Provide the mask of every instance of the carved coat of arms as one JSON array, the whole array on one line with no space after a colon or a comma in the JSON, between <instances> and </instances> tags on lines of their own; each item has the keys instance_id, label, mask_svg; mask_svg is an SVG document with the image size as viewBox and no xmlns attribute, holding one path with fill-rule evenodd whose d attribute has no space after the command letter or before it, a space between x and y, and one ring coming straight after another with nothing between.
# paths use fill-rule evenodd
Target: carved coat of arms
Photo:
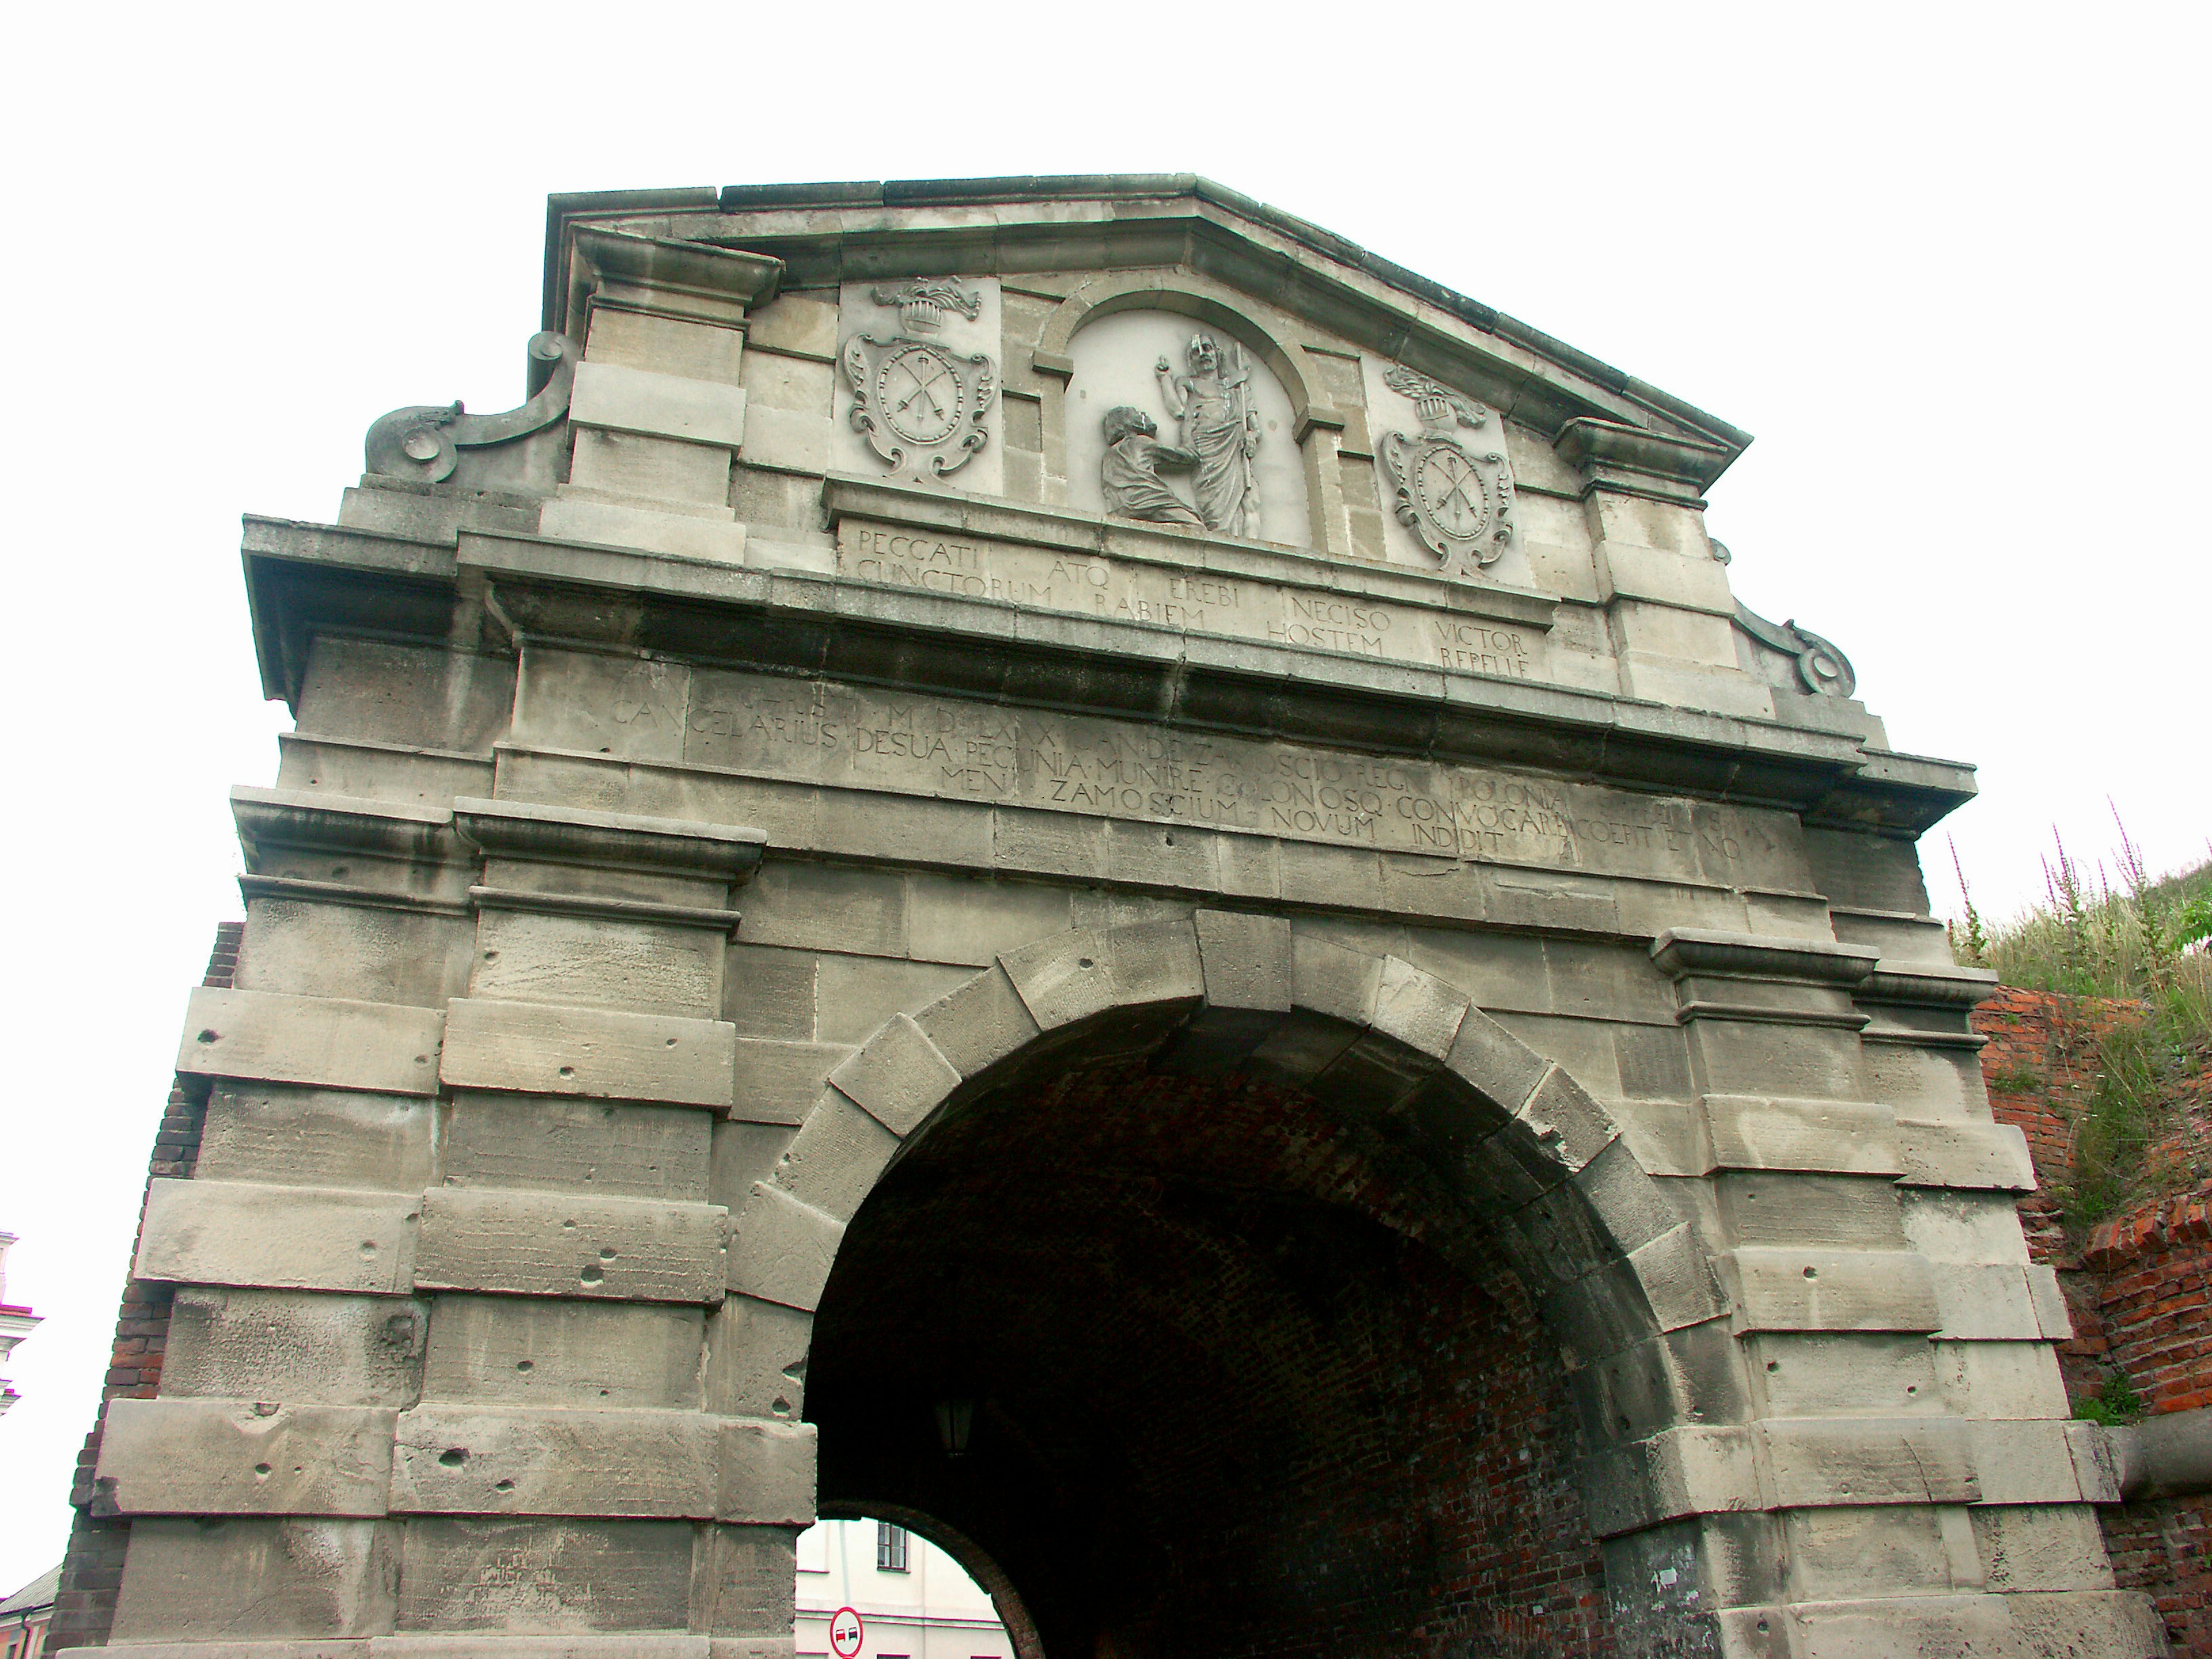
<instances>
[{"instance_id":1,"label":"carved coat of arms","mask_svg":"<svg viewBox=\"0 0 2212 1659\"><path fill-rule=\"evenodd\" d=\"M1514 538L1512 479L1491 411L1429 378L1397 364L1382 371L1386 385L1413 400L1422 428L1418 436L1394 431L1382 434L1378 451L1396 492L1395 515L1441 560L1445 574L1470 578L1504 555ZM1471 445L1459 435L1462 431L1486 434L1485 441Z\"/></svg>"},{"instance_id":2,"label":"carved coat of arms","mask_svg":"<svg viewBox=\"0 0 2212 1659\"><path fill-rule=\"evenodd\" d=\"M957 470L988 442L986 415L999 387L996 364L985 354L957 352L935 338L949 310L974 321L979 315L982 297L953 279L929 278L876 287L872 293L876 304L898 310L901 330L887 338L860 332L846 340L840 362L854 396L849 422L893 468L942 477Z\"/></svg>"}]
</instances>

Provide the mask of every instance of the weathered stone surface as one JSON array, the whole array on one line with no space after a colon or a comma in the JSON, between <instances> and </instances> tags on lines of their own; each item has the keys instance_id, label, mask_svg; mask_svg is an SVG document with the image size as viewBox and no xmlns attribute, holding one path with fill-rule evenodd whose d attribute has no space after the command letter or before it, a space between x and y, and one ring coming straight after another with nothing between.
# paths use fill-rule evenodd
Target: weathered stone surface
<instances>
[{"instance_id":1,"label":"weathered stone surface","mask_svg":"<svg viewBox=\"0 0 2212 1659\"><path fill-rule=\"evenodd\" d=\"M323 1187L352 1186L391 1191L428 1186L433 1176L435 1106L422 1097L270 1085L220 1085L210 1092L194 1173L200 1178Z\"/></svg>"},{"instance_id":2,"label":"weathered stone surface","mask_svg":"<svg viewBox=\"0 0 2212 1659\"><path fill-rule=\"evenodd\" d=\"M699 1309L647 1304L566 1301L550 1304L507 1296L439 1295L422 1366L420 1394L427 1401L543 1407L697 1408L704 1318Z\"/></svg>"},{"instance_id":3,"label":"weathered stone surface","mask_svg":"<svg viewBox=\"0 0 2212 1659\"><path fill-rule=\"evenodd\" d=\"M910 1018L896 1014L857 1053L830 1074L831 1085L896 1135L902 1136L915 1130L961 1079L961 1075Z\"/></svg>"},{"instance_id":4,"label":"weathered stone surface","mask_svg":"<svg viewBox=\"0 0 2212 1659\"><path fill-rule=\"evenodd\" d=\"M1926 1259L1909 1252L1871 1252L1861 1255L1817 1249L1741 1249L1722 1258L1721 1269L1744 1328L1757 1330L1891 1330L1933 1332L1940 1327L1935 1279Z\"/></svg>"},{"instance_id":5,"label":"weathered stone surface","mask_svg":"<svg viewBox=\"0 0 2212 1659\"><path fill-rule=\"evenodd\" d=\"M796 1532L814 1512L816 1421L825 1501L956 1517L1042 1621L1019 1651L1200 1647L1576 1650L1842 1659L1904 1650L2140 1658L2152 1626L2098 1574L2084 1503L2119 1496L2104 1431L2069 1422L2052 1354L2068 1315L2008 1207L2030 1176L2019 1139L1990 1127L1964 1017L1986 977L1949 967L1911 842L1972 792L1966 769L1892 751L1836 647L1736 604L1703 503L1744 434L1288 217L1206 183L1158 179L913 183L556 198L533 392L507 416L410 407L381 421L341 526L248 521L246 565L265 689L295 708L275 789L238 792L249 925L194 1002L135 1270L158 1290L131 1307L109 1420L102 1490L138 1522L84 1545L128 1554L118 1636L295 1659L792 1659ZM939 341L970 408L890 444L892 341ZM932 1419L973 1400L973 1448L949 1458Z\"/></svg>"},{"instance_id":6,"label":"weathered stone surface","mask_svg":"<svg viewBox=\"0 0 2212 1659\"><path fill-rule=\"evenodd\" d=\"M188 1074L420 1095L435 1093L444 1017L429 1010L391 1004L204 988L193 991L175 1069Z\"/></svg>"},{"instance_id":7,"label":"weathered stone surface","mask_svg":"<svg viewBox=\"0 0 2212 1659\"><path fill-rule=\"evenodd\" d=\"M671 1103L726 1109L731 1103L736 1030L724 1021L590 1011L578 1008L470 999L453 1002L440 1079L453 1086Z\"/></svg>"},{"instance_id":8,"label":"weathered stone surface","mask_svg":"<svg viewBox=\"0 0 2212 1659\"><path fill-rule=\"evenodd\" d=\"M854 1051L844 1045L794 1042L741 1036L734 1043L734 1097L731 1117L763 1124L796 1125L802 1122L826 1079Z\"/></svg>"},{"instance_id":9,"label":"weathered stone surface","mask_svg":"<svg viewBox=\"0 0 2212 1659\"><path fill-rule=\"evenodd\" d=\"M422 1387L429 1304L417 1300L198 1285L179 1287L173 1299L161 1378L164 1397L264 1398L283 1401L367 1407L403 1407L412 1403Z\"/></svg>"},{"instance_id":10,"label":"weathered stone surface","mask_svg":"<svg viewBox=\"0 0 2212 1659\"><path fill-rule=\"evenodd\" d=\"M668 1410L498 1407L440 1404L420 1407L399 1418L392 1479L393 1510L427 1513L669 1516L805 1526L813 1519L814 1433L811 1425L707 1416L701 1413Z\"/></svg>"},{"instance_id":11,"label":"weathered stone surface","mask_svg":"<svg viewBox=\"0 0 2212 1659\"><path fill-rule=\"evenodd\" d=\"M637 1012L712 1018L720 1012L724 938L708 928L594 916L486 908L479 919L475 968L467 992L471 997L544 1004L577 1004Z\"/></svg>"},{"instance_id":12,"label":"weathered stone surface","mask_svg":"<svg viewBox=\"0 0 2212 1659\"><path fill-rule=\"evenodd\" d=\"M708 1197L713 1118L698 1109L544 1096L517 1096L456 1091L447 1128L443 1163L447 1182L466 1187L528 1188L701 1201Z\"/></svg>"},{"instance_id":13,"label":"weathered stone surface","mask_svg":"<svg viewBox=\"0 0 2212 1659\"><path fill-rule=\"evenodd\" d=\"M422 1195L422 1238L414 1280L421 1288L687 1304L713 1304L721 1299L727 1212L718 1206L534 1192L441 1188Z\"/></svg>"},{"instance_id":14,"label":"weathered stone surface","mask_svg":"<svg viewBox=\"0 0 2212 1659\"><path fill-rule=\"evenodd\" d=\"M96 1473L100 1503L116 1514L379 1516L386 1512L392 1474L392 1443L396 1412L390 1408L288 1404L244 1400L123 1400L109 1402Z\"/></svg>"},{"instance_id":15,"label":"weathered stone surface","mask_svg":"<svg viewBox=\"0 0 2212 1659\"><path fill-rule=\"evenodd\" d=\"M775 1186L757 1184L737 1218L729 1255L728 1289L804 1311L811 1311L817 1304L845 1229L838 1220Z\"/></svg>"},{"instance_id":16,"label":"weathered stone surface","mask_svg":"<svg viewBox=\"0 0 2212 1659\"><path fill-rule=\"evenodd\" d=\"M150 1182L134 1274L155 1282L301 1289L379 1295L404 1295L413 1287L417 1231L423 1203L419 1194L277 1187L231 1182L158 1180Z\"/></svg>"},{"instance_id":17,"label":"weathered stone surface","mask_svg":"<svg viewBox=\"0 0 2212 1659\"><path fill-rule=\"evenodd\" d=\"M313 1518L199 1520L142 1517L132 1522L130 1550L116 1606L113 1635L117 1644L169 1641L221 1644L224 1651L246 1642L289 1638L325 1640L370 1636L392 1629L399 1598L400 1528L390 1522Z\"/></svg>"},{"instance_id":18,"label":"weathered stone surface","mask_svg":"<svg viewBox=\"0 0 2212 1659\"><path fill-rule=\"evenodd\" d=\"M682 1629L688 1624L693 1528L689 1522L549 1519L451 1519L423 1516L405 1526L397 1622L401 1631L494 1631L520 1634Z\"/></svg>"}]
</instances>

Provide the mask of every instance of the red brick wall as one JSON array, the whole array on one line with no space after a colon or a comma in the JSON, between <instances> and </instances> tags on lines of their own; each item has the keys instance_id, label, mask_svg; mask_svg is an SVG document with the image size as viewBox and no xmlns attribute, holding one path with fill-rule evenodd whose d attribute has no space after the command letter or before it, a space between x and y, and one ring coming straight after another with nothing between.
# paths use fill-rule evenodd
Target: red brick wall
<instances>
[{"instance_id":1,"label":"red brick wall","mask_svg":"<svg viewBox=\"0 0 2212 1659\"><path fill-rule=\"evenodd\" d=\"M94 1480L102 1428L97 1420L80 1452L70 1499L76 1510L46 1645L52 1651L75 1645L105 1645L111 1628L129 1530L129 1522L98 1515ZM170 1313L170 1290L128 1278L124 1289L101 1401L118 1397L152 1398L158 1391ZM197 1162L206 1097L180 1076L173 1080L149 1160L148 1179L190 1176ZM219 923L203 985L226 988L231 986L244 927L243 921Z\"/></svg>"},{"instance_id":2,"label":"red brick wall","mask_svg":"<svg viewBox=\"0 0 2212 1659\"><path fill-rule=\"evenodd\" d=\"M2212 1185L2161 1194L2081 1235L2068 1230L2054 1188L2071 1179L2073 1124L2094 1081L2095 1034L2128 1012L2108 1004L2008 988L1976 1014L1976 1028L1990 1039L1982 1058L1994 1113L2026 1133L2043 1190L2023 1198L2020 1208L2032 1255L2058 1271L2075 1331L2059 1355L2070 1397L2079 1405L2115 1372L2126 1376L2149 1412L2171 1412L2212 1405ZM2151 1594L2160 1609L2176 1659L2212 1659L2212 1508L2204 1494L2104 1506L2100 1512L2118 1583ZM2187 1176L2212 1124L2203 1088L2192 1086L2178 1101L2150 1158L2168 1188Z\"/></svg>"}]
</instances>

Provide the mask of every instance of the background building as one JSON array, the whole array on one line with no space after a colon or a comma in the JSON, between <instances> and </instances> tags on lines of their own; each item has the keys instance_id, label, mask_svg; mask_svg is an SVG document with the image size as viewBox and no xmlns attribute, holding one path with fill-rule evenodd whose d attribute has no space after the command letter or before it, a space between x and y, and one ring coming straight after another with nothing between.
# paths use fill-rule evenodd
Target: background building
<instances>
[{"instance_id":1,"label":"background building","mask_svg":"<svg viewBox=\"0 0 2212 1659\"><path fill-rule=\"evenodd\" d=\"M61 1566L58 1563L42 1576L0 1603L0 1659L37 1659L46 1651L46 1638L57 1597Z\"/></svg>"},{"instance_id":2,"label":"background building","mask_svg":"<svg viewBox=\"0 0 2212 1659\"><path fill-rule=\"evenodd\" d=\"M20 1398L6 1378L6 1365L13 1350L40 1322L27 1307L9 1303L6 1288L5 1260L8 1250L17 1240L17 1236L0 1231L0 1413L3 1413ZM13 1654L8 1654L5 1659L16 1659Z\"/></svg>"},{"instance_id":3,"label":"background building","mask_svg":"<svg viewBox=\"0 0 2212 1659\"><path fill-rule=\"evenodd\" d=\"M830 1631L832 1614L848 1606L860 1613L863 1625L860 1659L1012 1659L1012 1646L988 1596L951 1557L924 1539L891 1523L863 1519L821 1521L801 1534L798 1554L796 1651L807 1659L832 1655Z\"/></svg>"}]
</instances>

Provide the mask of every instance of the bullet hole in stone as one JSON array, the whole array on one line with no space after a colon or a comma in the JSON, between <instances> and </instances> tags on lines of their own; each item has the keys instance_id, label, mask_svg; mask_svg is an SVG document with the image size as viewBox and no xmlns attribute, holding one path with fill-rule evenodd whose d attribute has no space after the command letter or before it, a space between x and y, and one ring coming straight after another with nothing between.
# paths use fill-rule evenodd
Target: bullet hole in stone
<instances>
[{"instance_id":1,"label":"bullet hole in stone","mask_svg":"<svg viewBox=\"0 0 2212 1659\"><path fill-rule=\"evenodd\" d=\"M780 1395L772 1401L772 1411L778 1415L788 1415L792 1409L790 1401Z\"/></svg>"},{"instance_id":2,"label":"bullet hole in stone","mask_svg":"<svg viewBox=\"0 0 2212 1659\"><path fill-rule=\"evenodd\" d=\"M203 1044L210 1044L219 1040L219 1033L211 1029L204 1029L197 1035L196 1041Z\"/></svg>"},{"instance_id":3,"label":"bullet hole in stone","mask_svg":"<svg viewBox=\"0 0 2212 1659\"><path fill-rule=\"evenodd\" d=\"M598 751L604 754L611 752L611 745L602 746L602 748Z\"/></svg>"},{"instance_id":4,"label":"bullet hole in stone","mask_svg":"<svg viewBox=\"0 0 2212 1659\"><path fill-rule=\"evenodd\" d=\"M374 1241L362 1241L359 1248L359 1253L364 1260L373 1259L377 1253L377 1246Z\"/></svg>"},{"instance_id":5,"label":"bullet hole in stone","mask_svg":"<svg viewBox=\"0 0 2212 1659\"><path fill-rule=\"evenodd\" d=\"M264 1480L272 1474L271 1466L265 1462L255 1465L253 1472L257 1480Z\"/></svg>"},{"instance_id":6,"label":"bullet hole in stone","mask_svg":"<svg viewBox=\"0 0 2212 1659\"><path fill-rule=\"evenodd\" d=\"M1808 1279L1817 1278L1817 1270L1814 1267L1808 1266L1803 1270L1803 1277Z\"/></svg>"},{"instance_id":7,"label":"bullet hole in stone","mask_svg":"<svg viewBox=\"0 0 2212 1659\"><path fill-rule=\"evenodd\" d=\"M495 1490L503 1493L513 1492L515 1483L511 1479L502 1479L495 1483Z\"/></svg>"},{"instance_id":8,"label":"bullet hole in stone","mask_svg":"<svg viewBox=\"0 0 2212 1659\"><path fill-rule=\"evenodd\" d=\"M534 1362L527 1358L516 1361L515 1369L520 1372L528 1372L534 1370Z\"/></svg>"},{"instance_id":9,"label":"bullet hole in stone","mask_svg":"<svg viewBox=\"0 0 2212 1659\"><path fill-rule=\"evenodd\" d=\"M438 1461L444 1467L457 1468L465 1463L469 1455L467 1449L461 1448L450 1448L441 1454Z\"/></svg>"},{"instance_id":10,"label":"bullet hole in stone","mask_svg":"<svg viewBox=\"0 0 2212 1659\"><path fill-rule=\"evenodd\" d=\"M349 866L332 866L331 874L334 878L342 878L347 877L349 873Z\"/></svg>"},{"instance_id":11,"label":"bullet hole in stone","mask_svg":"<svg viewBox=\"0 0 2212 1659\"><path fill-rule=\"evenodd\" d=\"M573 1231L577 1224L572 1218L564 1220L562 1224L564 1231Z\"/></svg>"},{"instance_id":12,"label":"bullet hole in stone","mask_svg":"<svg viewBox=\"0 0 2212 1659\"><path fill-rule=\"evenodd\" d=\"M1778 1371L1778 1361L1771 1360L1766 1363L1765 1369L1770 1373Z\"/></svg>"},{"instance_id":13,"label":"bullet hole in stone","mask_svg":"<svg viewBox=\"0 0 2212 1659\"><path fill-rule=\"evenodd\" d=\"M1905 1391L1909 1397L1917 1395L1917 1385L1906 1385Z\"/></svg>"},{"instance_id":14,"label":"bullet hole in stone","mask_svg":"<svg viewBox=\"0 0 2212 1659\"><path fill-rule=\"evenodd\" d=\"M611 1247L601 1248L599 1253L600 1260L606 1261L611 1261L616 1259L617 1252Z\"/></svg>"},{"instance_id":15,"label":"bullet hole in stone","mask_svg":"<svg viewBox=\"0 0 2212 1659\"><path fill-rule=\"evenodd\" d=\"M1169 846L1174 846L1176 838L1171 835L1164 836L1164 844Z\"/></svg>"},{"instance_id":16,"label":"bullet hole in stone","mask_svg":"<svg viewBox=\"0 0 2212 1659\"><path fill-rule=\"evenodd\" d=\"M583 1267L580 1274L580 1281L587 1285L595 1285L604 1282L604 1271L594 1262Z\"/></svg>"},{"instance_id":17,"label":"bullet hole in stone","mask_svg":"<svg viewBox=\"0 0 2212 1659\"><path fill-rule=\"evenodd\" d=\"M665 1046L672 1048L677 1046L678 1039L672 1036L665 1039Z\"/></svg>"},{"instance_id":18,"label":"bullet hole in stone","mask_svg":"<svg viewBox=\"0 0 2212 1659\"><path fill-rule=\"evenodd\" d=\"M256 1401L252 1408L254 1416L265 1418L276 1414L281 1408L279 1402Z\"/></svg>"},{"instance_id":19,"label":"bullet hole in stone","mask_svg":"<svg viewBox=\"0 0 2212 1659\"><path fill-rule=\"evenodd\" d=\"M1759 1633L1765 1633L1768 1630L1768 1621L1763 1618L1757 1621L1757 1629Z\"/></svg>"},{"instance_id":20,"label":"bullet hole in stone","mask_svg":"<svg viewBox=\"0 0 2212 1659\"><path fill-rule=\"evenodd\" d=\"M1085 969L1088 969L1093 967L1093 959L1087 957L1079 958L1079 968Z\"/></svg>"},{"instance_id":21,"label":"bullet hole in stone","mask_svg":"<svg viewBox=\"0 0 2212 1659\"><path fill-rule=\"evenodd\" d=\"M499 956L499 951L495 949L488 949L483 952L483 959L488 963L496 961Z\"/></svg>"},{"instance_id":22,"label":"bullet hole in stone","mask_svg":"<svg viewBox=\"0 0 2212 1659\"><path fill-rule=\"evenodd\" d=\"M575 1073L574 1066L563 1066L558 1069L558 1075L563 1079L573 1079Z\"/></svg>"},{"instance_id":23,"label":"bullet hole in stone","mask_svg":"<svg viewBox=\"0 0 2212 1659\"><path fill-rule=\"evenodd\" d=\"M599 1392L601 1397L609 1397L611 1395L611 1389L602 1389Z\"/></svg>"}]
</instances>

